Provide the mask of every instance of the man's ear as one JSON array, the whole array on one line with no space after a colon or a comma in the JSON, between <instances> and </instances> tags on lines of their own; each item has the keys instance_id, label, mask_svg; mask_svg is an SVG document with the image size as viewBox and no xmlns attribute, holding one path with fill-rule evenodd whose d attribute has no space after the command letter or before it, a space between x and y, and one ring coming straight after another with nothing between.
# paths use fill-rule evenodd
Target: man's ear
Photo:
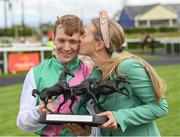
<instances>
[{"instance_id":1,"label":"man's ear","mask_svg":"<svg viewBox=\"0 0 180 137\"><path fill-rule=\"evenodd\" d=\"M104 42L102 41L100 41L95 47L96 52L97 51L102 49L105 48Z\"/></svg>"},{"instance_id":2,"label":"man's ear","mask_svg":"<svg viewBox=\"0 0 180 137\"><path fill-rule=\"evenodd\" d=\"M55 37L53 32L52 37L53 44L55 47Z\"/></svg>"},{"instance_id":3,"label":"man's ear","mask_svg":"<svg viewBox=\"0 0 180 137\"><path fill-rule=\"evenodd\" d=\"M54 32L52 35L52 39L54 42L55 39Z\"/></svg>"}]
</instances>

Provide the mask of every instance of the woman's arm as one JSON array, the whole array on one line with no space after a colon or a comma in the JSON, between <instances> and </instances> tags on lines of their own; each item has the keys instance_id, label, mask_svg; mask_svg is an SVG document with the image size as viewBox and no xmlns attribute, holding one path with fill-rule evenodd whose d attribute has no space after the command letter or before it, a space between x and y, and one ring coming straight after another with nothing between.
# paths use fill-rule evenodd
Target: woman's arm
<instances>
[{"instance_id":1,"label":"woman's arm","mask_svg":"<svg viewBox=\"0 0 180 137\"><path fill-rule=\"evenodd\" d=\"M152 83L148 74L145 69L137 60L133 59L128 59L126 62L126 60L122 62L119 66L120 72L126 76L130 82L131 88L133 93L142 103L143 104L134 108L126 109L121 109L117 111L114 111L113 114L114 115L122 130L123 131L129 126L139 125L143 124L148 123L167 114L168 110L168 107L167 102L164 97L158 102L157 102L155 97L155 93L152 86Z\"/></svg>"}]
</instances>

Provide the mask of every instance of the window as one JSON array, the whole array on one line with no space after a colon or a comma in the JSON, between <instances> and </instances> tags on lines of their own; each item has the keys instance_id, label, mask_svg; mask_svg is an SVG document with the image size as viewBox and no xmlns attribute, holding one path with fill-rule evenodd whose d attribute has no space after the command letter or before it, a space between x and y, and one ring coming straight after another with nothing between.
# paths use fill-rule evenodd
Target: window
<instances>
[{"instance_id":1,"label":"window","mask_svg":"<svg viewBox=\"0 0 180 137\"><path fill-rule=\"evenodd\" d=\"M150 23L151 26L169 26L169 20L151 20Z\"/></svg>"}]
</instances>

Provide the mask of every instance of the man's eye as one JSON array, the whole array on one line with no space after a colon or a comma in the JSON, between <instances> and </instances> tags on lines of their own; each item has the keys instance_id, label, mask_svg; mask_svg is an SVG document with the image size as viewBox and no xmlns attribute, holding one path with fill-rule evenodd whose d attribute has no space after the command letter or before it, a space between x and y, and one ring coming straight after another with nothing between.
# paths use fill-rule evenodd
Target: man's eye
<instances>
[{"instance_id":1,"label":"man's eye","mask_svg":"<svg viewBox=\"0 0 180 137\"><path fill-rule=\"evenodd\" d=\"M81 34L82 35L86 32L84 31L82 31Z\"/></svg>"},{"instance_id":2,"label":"man's eye","mask_svg":"<svg viewBox=\"0 0 180 137\"><path fill-rule=\"evenodd\" d=\"M66 41L63 39L59 39L58 42L60 43L64 43Z\"/></svg>"},{"instance_id":3,"label":"man's eye","mask_svg":"<svg viewBox=\"0 0 180 137\"><path fill-rule=\"evenodd\" d=\"M78 44L80 42L77 40L70 40L69 42L72 44Z\"/></svg>"},{"instance_id":4,"label":"man's eye","mask_svg":"<svg viewBox=\"0 0 180 137\"><path fill-rule=\"evenodd\" d=\"M83 32L82 37L85 37L85 33L84 34Z\"/></svg>"}]
</instances>

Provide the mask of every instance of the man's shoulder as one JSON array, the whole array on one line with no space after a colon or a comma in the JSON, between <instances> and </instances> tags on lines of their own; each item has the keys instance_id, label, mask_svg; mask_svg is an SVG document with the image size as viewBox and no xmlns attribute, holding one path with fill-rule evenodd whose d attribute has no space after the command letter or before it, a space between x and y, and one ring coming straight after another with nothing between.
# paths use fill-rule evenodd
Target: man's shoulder
<instances>
[{"instance_id":1,"label":"man's shoulder","mask_svg":"<svg viewBox=\"0 0 180 137\"><path fill-rule=\"evenodd\" d=\"M38 65L33 68L38 68L43 66L46 65L50 64L53 60L53 58L49 59L47 59L43 61Z\"/></svg>"},{"instance_id":2,"label":"man's shoulder","mask_svg":"<svg viewBox=\"0 0 180 137\"><path fill-rule=\"evenodd\" d=\"M82 67L80 67L83 72L83 75L87 78L90 74L92 71L92 67L87 63L81 60L80 61L80 66Z\"/></svg>"},{"instance_id":3,"label":"man's shoulder","mask_svg":"<svg viewBox=\"0 0 180 137\"><path fill-rule=\"evenodd\" d=\"M36 73L40 72L47 68L49 68L49 65L50 67L53 61L52 57L51 59L48 59L43 61L38 65L34 67L33 68L33 72Z\"/></svg>"},{"instance_id":4,"label":"man's shoulder","mask_svg":"<svg viewBox=\"0 0 180 137\"><path fill-rule=\"evenodd\" d=\"M87 62L80 59L79 59L82 67L86 68L90 69L88 68L92 69L92 66Z\"/></svg>"}]
</instances>

